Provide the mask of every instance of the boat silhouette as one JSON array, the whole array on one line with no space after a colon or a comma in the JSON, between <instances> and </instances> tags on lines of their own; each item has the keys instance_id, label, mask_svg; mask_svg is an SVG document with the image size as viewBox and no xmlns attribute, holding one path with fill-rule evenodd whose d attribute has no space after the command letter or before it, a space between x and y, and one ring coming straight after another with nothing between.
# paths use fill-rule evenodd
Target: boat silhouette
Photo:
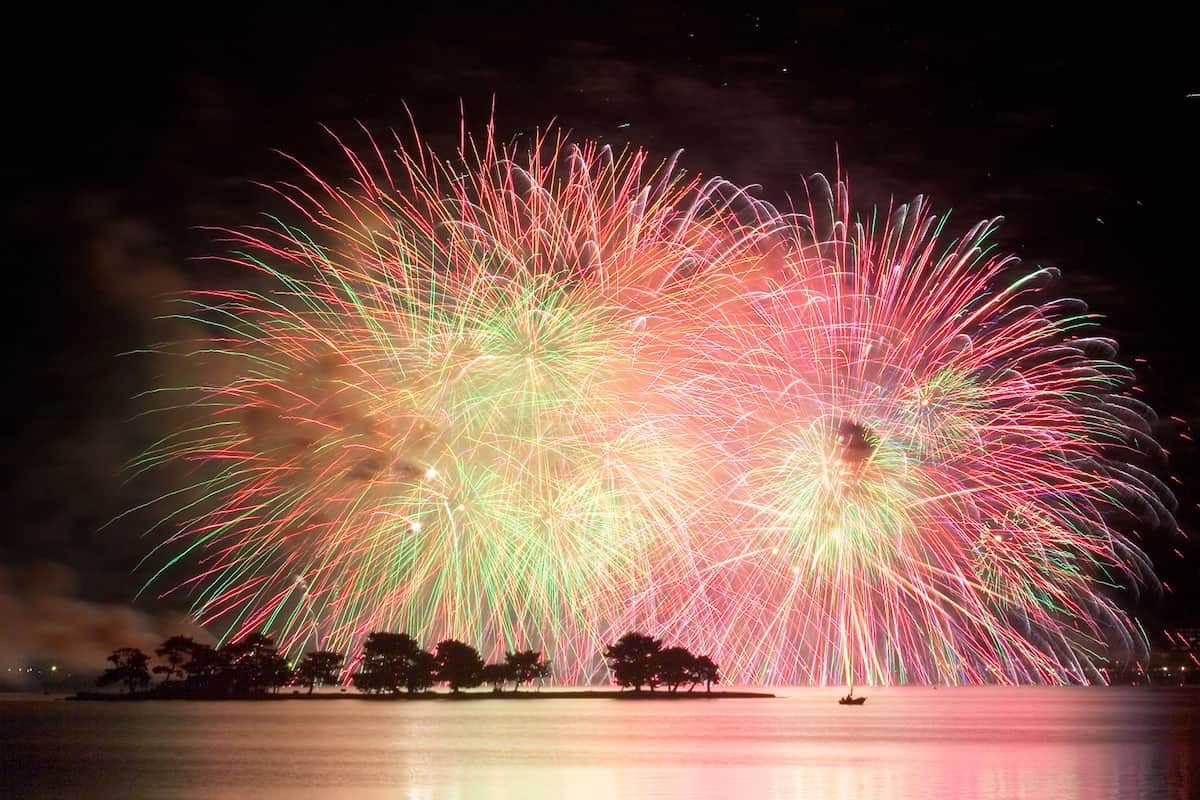
<instances>
[{"instance_id":1,"label":"boat silhouette","mask_svg":"<svg viewBox=\"0 0 1200 800\"><path fill-rule=\"evenodd\" d=\"M850 684L847 695L838 699L838 703L841 705L852 705L856 706L863 705L866 701L867 697L853 697L853 684Z\"/></svg>"}]
</instances>

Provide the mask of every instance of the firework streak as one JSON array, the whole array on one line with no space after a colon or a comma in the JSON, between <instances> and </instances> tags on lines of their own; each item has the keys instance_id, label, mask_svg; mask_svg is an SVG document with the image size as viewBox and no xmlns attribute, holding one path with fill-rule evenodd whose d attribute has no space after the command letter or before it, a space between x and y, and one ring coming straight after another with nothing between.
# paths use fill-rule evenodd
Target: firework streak
<instances>
[{"instance_id":1,"label":"firework streak","mask_svg":"<svg viewBox=\"0 0 1200 800\"><path fill-rule=\"evenodd\" d=\"M204 327L203 338L162 350L193 365L198 384L154 393L191 418L144 453L134 469L184 468L191 477L164 498L151 583L190 597L198 620L235 637L266 629L292 652L318 646L354 652L370 630L405 630L427 642L450 636L482 645L486 656L519 647L544 648L561 682L596 678L602 646L628 629L646 629L715 656L731 680L749 682L1049 682L1096 679L1106 645L1137 638L1108 590L1152 580L1145 557L1114 530L1129 519L1171 525L1170 493L1134 463L1151 450L1148 409L1124 396L1129 377L1081 304L1043 295L1051 271L1025 271L985 248L990 222L947 244L920 199L865 227L851 219L843 185L812 181L803 213L781 213L724 181L687 178L671 162L653 166L644 155L544 137L525 147L500 147L490 134L445 162L418 142L346 152L352 179L334 186L303 166L304 182L275 186L286 214L229 234L229 260L247 272L241 288L193 292L179 315Z\"/></svg>"}]
</instances>

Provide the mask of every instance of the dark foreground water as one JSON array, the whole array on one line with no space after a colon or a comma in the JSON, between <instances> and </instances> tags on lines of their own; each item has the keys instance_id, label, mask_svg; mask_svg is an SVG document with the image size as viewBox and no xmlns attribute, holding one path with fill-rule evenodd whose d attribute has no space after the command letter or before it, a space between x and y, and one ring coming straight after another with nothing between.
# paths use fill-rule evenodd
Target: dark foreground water
<instances>
[{"instance_id":1,"label":"dark foreground water","mask_svg":"<svg viewBox=\"0 0 1200 800\"><path fill-rule=\"evenodd\" d=\"M386 703L342 702L101 704L36 701L0 701L0 797L219 797L539 798L832 798L836 800L1011 798L1080 798L1200 798L1200 691L1180 689L870 689L865 707L836 706L837 689L782 689L778 699L669 702L578 700Z\"/></svg>"}]
</instances>

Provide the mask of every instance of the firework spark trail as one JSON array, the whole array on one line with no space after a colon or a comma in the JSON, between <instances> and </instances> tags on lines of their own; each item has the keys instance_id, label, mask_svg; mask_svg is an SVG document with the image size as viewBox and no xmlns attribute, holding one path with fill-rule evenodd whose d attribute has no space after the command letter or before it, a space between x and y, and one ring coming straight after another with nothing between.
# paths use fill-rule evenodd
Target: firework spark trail
<instances>
[{"instance_id":1,"label":"firework spark trail","mask_svg":"<svg viewBox=\"0 0 1200 800\"><path fill-rule=\"evenodd\" d=\"M877 229L851 221L845 186L815 179L805 214L782 214L722 180L683 179L672 161L652 168L644 156L543 136L525 149L499 147L490 132L478 148L465 138L458 159L444 162L418 142L388 155L372 140L370 162L343 145L354 180L336 187L302 165L304 183L274 186L291 214L229 234L232 262L250 273L245 289L196 292L181 315L206 326L208 339L169 353L203 364L204 384L178 388L196 422L163 438L134 464L137 470L190 464L193 482L165 496L155 585L177 566L194 571L172 591L189 593L198 619L235 637L266 628L291 651L319 645L354 652L369 630L404 630L430 642L448 635L479 643L489 657L515 647L542 647L555 662L559 681L595 678L603 645L630 628L651 629L716 657L734 682L1054 681L1097 678L1095 653L1133 628L1107 590L1150 578L1146 559L1108 526L1123 515L1169 526L1171 493L1131 462L1152 449L1147 408L1118 393L1128 380L1111 342L1092 336L1094 318L1076 301L1042 299L1051 270L1026 272L988 249L989 222L939 250L940 225L920 201L899 208Z\"/></svg>"}]
</instances>

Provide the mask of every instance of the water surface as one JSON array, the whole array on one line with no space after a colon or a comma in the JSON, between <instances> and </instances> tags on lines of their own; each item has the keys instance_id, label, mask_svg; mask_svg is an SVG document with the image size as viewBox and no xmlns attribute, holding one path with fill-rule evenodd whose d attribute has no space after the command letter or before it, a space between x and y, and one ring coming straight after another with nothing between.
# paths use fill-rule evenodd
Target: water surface
<instances>
[{"instance_id":1,"label":"water surface","mask_svg":"<svg viewBox=\"0 0 1200 800\"><path fill-rule=\"evenodd\" d=\"M126 704L19 701L0 703L0 797L251 798L577 798L829 798L833 800L1019 798L1084 800L1200 797L1200 691L1183 689L1085 688L871 689L865 707L839 707L836 689L777 689L779 699L732 699L686 702L579 700L367 703L359 701L252 703L149 702Z\"/></svg>"}]
</instances>

